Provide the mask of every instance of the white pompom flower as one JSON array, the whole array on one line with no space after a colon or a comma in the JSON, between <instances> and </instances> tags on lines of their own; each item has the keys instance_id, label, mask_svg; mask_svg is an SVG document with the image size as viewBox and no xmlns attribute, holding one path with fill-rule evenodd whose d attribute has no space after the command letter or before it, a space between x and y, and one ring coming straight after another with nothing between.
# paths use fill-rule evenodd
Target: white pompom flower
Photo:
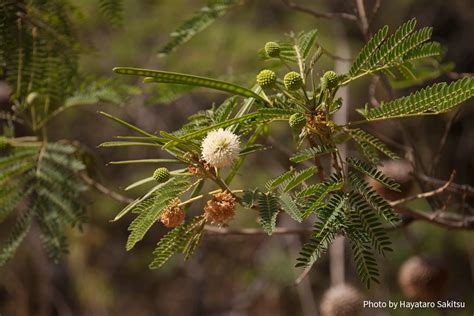
<instances>
[{"instance_id":1,"label":"white pompom flower","mask_svg":"<svg viewBox=\"0 0 474 316\"><path fill-rule=\"evenodd\" d=\"M238 157L240 150L240 142L238 136L230 131L222 129L220 129L209 132L202 142L202 158L213 167L220 168L230 166Z\"/></svg>"}]
</instances>

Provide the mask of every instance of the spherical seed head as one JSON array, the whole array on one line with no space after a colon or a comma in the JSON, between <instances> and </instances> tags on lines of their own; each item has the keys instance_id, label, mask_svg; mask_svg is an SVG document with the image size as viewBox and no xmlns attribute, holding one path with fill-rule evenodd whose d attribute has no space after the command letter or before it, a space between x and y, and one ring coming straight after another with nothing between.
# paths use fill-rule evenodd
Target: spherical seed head
<instances>
[{"instance_id":1,"label":"spherical seed head","mask_svg":"<svg viewBox=\"0 0 474 316\"><path fill-rule=\"evenodd\" d=\"M290 127L294 130L301 130L306 124L306 120L305 116L301 113L294 113L294 114L290 116L289 121L288 120Z\"/></svg>"},{"instance_id":2,"label":"spherical seed head","mask_svg":"<svg viewBox=\"0 0 474 316\"><path fill-rule=\"evenodd\" d=\"M321 315L326 316L355 316L360 314L362 309L363 303L363 295L355 288L349 285L341 284L332 287L324 293L323 297L321 301Z\"/></svg>"},{"instance_id":3,"label":"spherical seed head","mask_svg":"<svg viewBox=\"0 0 474 316\"><path fill-rule=\"evenodd\" d=\"M323 76L321 79L321 90L329 89L333 89L337 87L338 81L337 74L333 71L327 71Z\"/></svg>"},{"instance_id":4,"label":"spherical seed head","mask_svg":"<svg viewBox=\"0 0 474 316\"><path fill-rule=\"evenodd\" d=\"M162 183L166 182L170 177L170 173L168 169L163 167L156 169L153 174L153 177L157 182Z\"/></svg>"},{"instance_id":5,"label":"spherical seed head","mask_svg":"<svg viewBox=\"0 0 474 316\"><path fill-rule=\"evenodd\" d=\"M160 220L163 224L165 227L170 228L176 227L184 222L185 214L184 210L179 206L180 200L175 198L163 212L161 216L160 215Z\"/></svg>"},{"instance_id":6,"label":"spherical seed head","mask_svg":"<svg viewBox=\"0 0 474 316\"><path fill-rule=\"evenodd\" d=\"M226 191L214 194L211 200L209 200L204 208L205 215L207 219L212 221L213 223L222 224L231 219L232 219L235 213L235 207L236 203L233 195Z\"/></svg>"},{"instance_id":7,"label":"spherical seed head","mask_svg":"<svg viewBox=\"0 0 474 316\"><path fill-rule=\"evenodd\" d=\"M270 57L279 57L280 53L280 46L278 43L274 42L267 42L265 45L265 50L266 54Z\"/></svg>"},{"instance_id":8,"label":"spherical seed head","mask_svg":"<svg viewBox=\"0 0 474 316\"><path fill-rule=\"evenodd\" d=\"M285 87L289 90L296 90L302 87L303 81L301 75L296 72L292 71L292 72L287 73L284 78L284 83Z\"/></svg>"},{"instance_id":9,"label":"spherical seed head","mask_svg":"<svg viewBox=\"0 0 474 316\"><path fill-rule=\"evenodd\" d=\"M257 76L256 79L257 84L261 86L263 88L267 88L271 87L276 83L277 77L276 73L270 70L266 69L261 71L260 72Z\"/></svg>"},{"instance_id":10,"label":"spherical seed head","mask_svg":"<svg viewBox=\"0 0 474 316\"><path fill-rule=\"evenodd\" d=\"M432 258L420 256L413 256L403 263L399 271L399 283L402 290L405 295L410 298L424 300L434 300L442 298L443 295L446 288L448 276L447 269L439 262Z\"/></svg>"}]
</instances>

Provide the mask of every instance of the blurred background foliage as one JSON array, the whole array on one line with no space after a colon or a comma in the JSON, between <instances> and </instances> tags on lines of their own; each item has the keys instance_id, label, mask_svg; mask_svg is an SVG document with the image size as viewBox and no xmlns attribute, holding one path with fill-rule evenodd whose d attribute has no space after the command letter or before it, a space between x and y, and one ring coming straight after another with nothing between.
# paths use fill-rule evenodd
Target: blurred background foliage
<instances>
[{"instance_id":1,"label":"blurred background foliage","mask_svg":"<svg viewBox=\"0 0 474 316\"><path fill-rule=\"evenodd\" d=\"M205 236L202 246L187 264L175 258L161 270L148 270L150 254L165 228L159 225L129 254L124 247L127 236L127 220L113 224L109 222L123 205L91 189L88 199L90 221L81 232L71 231L71 253L55 265L48 259L34 232L16 255L0 272L0 315L308 315L308 304L318 306L323 292L330 286L328 257L317 262L310 275L312 293L292 285L297 274L293 267L300 238L293 236ZM353 56L364 43L360 31L353 23L330 19L318 19L306 14L289 10L281 1L246 1L167 57L158 57L157 53L175 27L203 5L205 1L175 0L124 0L122 25L112 24L97 13L99 8L96 0L79 0L74 3L81 9L72 13L83 51L80 61L80 70L87 75L116 78L111 69L115 66L131 66L184 72L215 77L251 86L258 71L267 66L257 53L267 41L282 39L285 33L318 28L318 42L330 52L336 52L337 38L346 37ZM109 187L119 191L134 180L150 175L155 166L105 166L108 161L142 158L164 158L164 154L153 149L96 149L96 145L117 135L128 135L127 130L98 116L97 109L109 112L151 132L174 130L185 122L187 116L223 100L225 95L199 90L188 91L162 85L145 87L138 78L126 78L128 83L136 86L127 102L120 106L100 105L68 110L61 118L52 121L49 130L52 139L77 139L88 147L95 162L97 177ZM450 231L421 221L390 233L395 251L385 259L380 258L382 271L381 284L363 292L371 300L404 299L396 280L398 269L405 259L415 254L428 254L440 258L449 269L449 287L447 298L465 301L468 305L464 311L450 311L450 315L471 315L474 308L474 242L472 232ZM371 24L372 31L385 24L395 26L415 16L421 26L434 26L433 38L449 49L444 60L454 62L456 72L474 72L474 47L472 43L474 24L474 3L470 0L405 0L401 1L381 1L381 7ZM474 110L470 100L461 110L451 129L435 176L445 180L454 168L458 171L456 183L474 184ZM402 122L426 164L433 158L446 124L452 114ZM267 178L288 166L286 156L272 149L267 155L257 155L248 159L245 167L253 177L241 177L239 181L261 186ZM353 1L307 0L299 3L326 12L355 12ZM357 84L350 91L350 106L359 107L367 102L369 80ZM377 124L372 127L395 142L402 143L400 132L393 125ZM240 211L230 226L257 227L255 215ZM274 138L284 147L292 136L277 125L272 128ZM347 281L363 290L348 259ZM319 65L321 73L334 67L334 60L324 55ZM416 310L411 315L438 315L434 310ZM370 310L366 315L387 315L388 311ZM405 311L389 311L393 315L410 315ZM408 93L402 90L394 92L400 95ZM369 9L373 1L365 1ZM419 207L427 208L422 200Z\"/></svg>"}]
</instances>

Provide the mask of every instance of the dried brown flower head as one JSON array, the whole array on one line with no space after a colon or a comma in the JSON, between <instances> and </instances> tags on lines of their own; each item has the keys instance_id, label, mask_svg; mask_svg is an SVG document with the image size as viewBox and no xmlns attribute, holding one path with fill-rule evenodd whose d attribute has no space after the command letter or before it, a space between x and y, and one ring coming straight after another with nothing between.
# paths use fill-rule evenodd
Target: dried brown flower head
<instances>
[{"instance_id":1,"label":"dried brown flower head","mask_svg":"<svg viewBox=\"0 0 474 316\"><path fill-rule=\"evenodd\" d=\"M221 192L213 195L213 198L207 202L207 204L204 208L205 215L207 219L217 224L221 224L229 220L234 217L235 211L235 199L230 192Z\"/></svg>"},{"instance_id":2,"label":"dried brown flower head","mask_svg":"<svg viewBox=\"0 0 474 316\"><path fill-rule=\"evenodd\" d=\"M160 220L166 227L171 228L175 227L183 223L185 216L184 210L179 206L180 200L178 199L174 199L164 211L161 216Z\"/></svg>"}]
</instances>

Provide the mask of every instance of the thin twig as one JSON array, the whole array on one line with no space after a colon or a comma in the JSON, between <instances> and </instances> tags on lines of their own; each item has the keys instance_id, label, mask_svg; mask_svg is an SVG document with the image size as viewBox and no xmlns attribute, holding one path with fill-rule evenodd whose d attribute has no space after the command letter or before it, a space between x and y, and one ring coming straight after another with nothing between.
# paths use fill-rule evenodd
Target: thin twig
<instances>
[{"instance_id":1,"label":"thin twig","mask_svg":"<svg viewBox=\"0 0 474 316\"><path fill-rule=\"evenodd\" d=\"M357 17L355 15L341 12L342 13L332 13L322 12L299 5L294 2L290 0L283 0L281 1L291 9L305 13L317 18L323 18L332 19L337 18L352 21L357 21Z\"/></svg>"},{"instance_id":2,"label":"thin twig","mask_svg":"<svg viewBox=\"0 0 474 316\"><path fill-rule=\"evenodd\" d=\"M366 13L364 4L363 0L355 0L359 17L359 19L361 30L366 38L367 40L368 34L369 26Z\"/></svg>"},{"instance_id":3,"label":"thin twig","mask_svg":"<svg viewBox=\"0 0 474 316\"><path fill-rule=\"evenodd\" d=\"M352 58L344 57L337 55L333 53L332 53L323 47L318 43L317 44L318 46L321 50L323 54L331 58L332 59L336 60L352 62L353 60Z\"/></svg>"},{"instance_id":4,"label":"thin twig","mask_svg":"<svg viewBox=\"0 0 474 316\"><path fill-rule=\"evenodd\" d=\"M415 195L404 198L394 201L389 202L389 203L392 207L398 205L403 204L416 199L420 199L434 196L442 193L448 189L448 188L452 183L454 179L455 173L455 171L453 171L450 176L449 180L440 187L434 190L417 194Z\"/></svg>"},{"instance_id":5,"label":"thin twig","mask_svg":"<svg viewBox=\"0 0 474 316\"><path fill-rule=\"evenodd\" d=\"M263 236L268 236L268 234L260 229L254 228L233 229L229 228L206 225L204 229L211 235L231 235L260 236L265 235ZM294 228L276 227L272 234L273 235L303 235L311 233L311 229Z\"/></svg>"},{"instance_id":6,"label":"thin twig","mask_svg":"<svg viewBox=\"0 0 474 316\"><path fill-rule=\"evenodd\" d=\"M449 187L445 190L452 192L474 196L474 187L464 184L451 183ZM431 177L421 173L416 173L415 176L417 179L425 183L433 185L441 185L445 183L445 181Z\"/></svg>"},{"instance_id":7,"label":"thin twig","mask_svg":"<svg viewBox=\"0 0 474 316\"><path fill-rule=\"evenodd\" d=\"M372 9L372 12L370 18L369 25L371 24L379 9L381 5L381 0L376 0Z\"/></svg>"},{"instance_id":8,"label":"thin twig","mask_svg":"<svg viewBox=\"0 0 474 316\"><path fill-rule=\"evenodd\" d=\"M401 223L401 224L390 227L387 227L387 229L396 229L409 224L415 220L428 222L435 225L445 228L449 229L453 229L470 230L474 229L474 216L465 216L458 214L445 212L437 210L437 211L430 213L414 210L409 208L401 207L397 207L397 211L405 218Z\"/></svg>"},{"instance_id":9,"label":"thin twig","mask_svg":"<svg viewBox=\"0 0 474 316\"><path fill-rule=\"evenodd\" d=\"M466 77L470 77L474 76L474 73L465 73L451 72L447 72L446 74L449 78L454 79L461 79Z\"/></svg>"},{"instance_id":10,"label":"thin twig","mask_svg":"<svg viewBox=\"0 0 474 316\"><path fill-rule=\"evenodd\" d=\"M110 197L119 202L127 204L131 203L135 200L122 195L106 187L100 183L94 180L85 174L83 173L78 174L83 181L83 182L90 186L95 188L98 191Z\"/></svg>"},{"instance_id":11,"label":"thin twig","mask_svg":"<svg viewBox=\"0 0 474 316\"><path fill-rule=\"evenodd\" d=\"M435 175L433 174L438 165L443 149L445 145L450 132L453 125L456 120L461 112L462 107L458 107L455 111L454 115L452 115L445 127L442 137L439 144L437 148L437 151L435 155L429 171L430 176L431 175Z\"/></svg>"}]
</instances>

